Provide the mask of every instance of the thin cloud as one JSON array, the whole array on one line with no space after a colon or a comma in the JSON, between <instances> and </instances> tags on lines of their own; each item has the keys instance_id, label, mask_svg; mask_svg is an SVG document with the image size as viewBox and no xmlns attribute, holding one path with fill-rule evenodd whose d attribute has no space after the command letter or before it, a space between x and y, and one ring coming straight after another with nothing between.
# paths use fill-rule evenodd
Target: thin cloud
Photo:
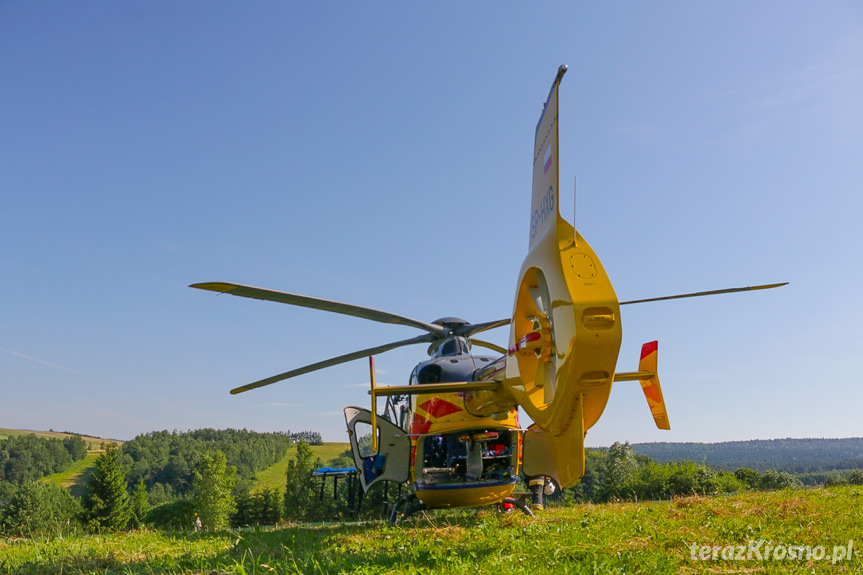
<instances>
[{"instance_id":1,"label":"thin cloud","mask_svg":"<svg viewBox=\"0 0 863 575\"><path fill-rule=\"evenodd\" d=\"M11 350L4 348L0 348L0 350L7 353L26 360L53 368L70 373L77 373L70 368L56 364L34 357L30 356Z\"/></svg>"}]
</instances>

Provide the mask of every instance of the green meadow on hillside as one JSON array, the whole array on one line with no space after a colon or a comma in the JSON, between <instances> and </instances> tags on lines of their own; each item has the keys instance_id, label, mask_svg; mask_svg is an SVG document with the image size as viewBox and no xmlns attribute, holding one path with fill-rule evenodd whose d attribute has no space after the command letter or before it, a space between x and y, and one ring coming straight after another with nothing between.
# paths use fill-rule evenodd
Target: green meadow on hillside
<instances>
[{"instance_id":1,"label":"green meadow on hillside","mask_svg":"<svg viewBox=\"0 0 863 575\"><path fill-rule=\"evenodd\" d=\"M105 451L100 450L96 451L90 451L84 459L77 461L64 471L43 478L44 481L56 484L69 490L72 495L79 497L84 495L86 486L87 480L95 468L95 464L98 457Z\"/></svg>"},{"instance_id":2,"label":"green meadow on hillside","mask_svg":"<svg viewBox=\"0 0 863 575\"><path fill-rule=\"evenodd\" d=\"M283 458L278 462L263 471L256 473L256 480L252 491L256 491L269 488L274 488L283 490L285 486L285 474L288 466L288 462L294 459L296 455L295 447L288 450ZM319 458L324 466L330 466L336 463L336 461L345 451L350 449L350 443L325 443L321 445L310 446L312 453L315 458Z\"/></svg>"},{"instance_id":3,"label":"green meadow on hillside","mask_svg":"<svg viewBox=\"0 0 863 575\"><path fill-rule=\"evenodd\" d=\"M171 574L219 573L232 574L269 573L539 573L860 573L863 563L863 516L860 512L863 487L838 487L753 493L730 497L691 497L662 502L583 504L540 512L535 520L518 513L502 515L490 510L429 513L398 527L379 522L356 524L299 524L264 530L168 534L150 531L48 540L7 540L0 542L0 574L166 573Z\"/></svg>"}]
</instances>

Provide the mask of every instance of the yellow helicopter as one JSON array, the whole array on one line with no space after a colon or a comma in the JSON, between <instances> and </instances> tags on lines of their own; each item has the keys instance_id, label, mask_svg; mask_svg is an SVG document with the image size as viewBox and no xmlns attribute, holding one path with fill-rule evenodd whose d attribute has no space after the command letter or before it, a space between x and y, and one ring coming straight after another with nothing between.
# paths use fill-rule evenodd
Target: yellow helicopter
<instances>
[{"instance_id":1,"label":"yellow helicopter","mask_svg":"<svg viewBox=\"0 0 863 575\"><path fill-rule=\"evenodd\" d=\"M347 407L344 411L353 454L364 491L383 480L409 484L409 492L394 505L390 520L397 521L420 509L514 505L531 514L526 501L512 497L520 472L528 477L533 507L542 505L542 494L552 486L573 487L585 473L584 437L604 411L614 381L639 381L657 428L671 429L657 373L657 341L643 344L637 372L618 372L616 368L621 340L620 305L773 288L785 283L736 288L619 302L600 260L582 236L559 214L558 141L558 89L567 67L559 67L535 131L528 253L520 269L512 317L475 325L451 316L430 323L378 310L306 296L222 282L193 284L194 288L323 310L386 323L412 326L423 331L422 335L338 356L233 389L236 394L352 360L369 357L371 377L371 409ZM373 355L412 344L428 344L429 359L414 367L407 386L376 386ZM482 332L507 325L511 327L507 349L474 337ZM497 351L498 356L475 355L470 351L474 345ZM525 429L519 423L518 410L520 406L534 423ZM386 398L384 412L377 414L377 399Z\"/></svg>"}]
</instances>

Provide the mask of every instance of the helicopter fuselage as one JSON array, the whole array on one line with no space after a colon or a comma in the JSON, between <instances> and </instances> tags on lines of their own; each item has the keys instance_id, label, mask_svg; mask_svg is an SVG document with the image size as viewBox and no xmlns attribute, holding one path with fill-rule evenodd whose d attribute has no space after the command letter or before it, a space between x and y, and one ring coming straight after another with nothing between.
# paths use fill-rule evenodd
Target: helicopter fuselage
<instances>
[{"instance_id":1,"label":"helicopter fuselage","mask_svg":"<svg viewBox=\"0 0 863 575\"><path fill-rule=\"evenodd\" d=\"M410 455L411 481L415 496L428 508L482 506L500 502L511 494L516 484L521 458L521 438L517 411L514 407L503 416L472 413L470 407L474 395L470 392L411 395L406 427L411 441ZM436 383L476 381L479 374L498 361L492 357L471 355L465 346L458 349L465 352L434 357L417 365L410 376L410 386Z\"/></svg>"}]
</instances>

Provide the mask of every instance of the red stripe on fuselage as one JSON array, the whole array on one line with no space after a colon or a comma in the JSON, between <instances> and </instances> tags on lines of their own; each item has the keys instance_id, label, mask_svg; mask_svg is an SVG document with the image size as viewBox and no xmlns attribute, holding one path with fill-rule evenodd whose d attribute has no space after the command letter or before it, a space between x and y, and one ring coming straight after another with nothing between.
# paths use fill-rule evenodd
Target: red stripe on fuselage
<instances>
[{"instance_id":1,"label":"red stripe on fuselage","mask_svg":"<svg viewBox=\"0 0 863 575\"><path fill-rule=\"evenodd\" d=\"M447 415L461 411L461 408L454 404L440 398L434 398L421 404L418 407L426 412L435 419L438 419Z\"/></svg>"}]
</instances>

